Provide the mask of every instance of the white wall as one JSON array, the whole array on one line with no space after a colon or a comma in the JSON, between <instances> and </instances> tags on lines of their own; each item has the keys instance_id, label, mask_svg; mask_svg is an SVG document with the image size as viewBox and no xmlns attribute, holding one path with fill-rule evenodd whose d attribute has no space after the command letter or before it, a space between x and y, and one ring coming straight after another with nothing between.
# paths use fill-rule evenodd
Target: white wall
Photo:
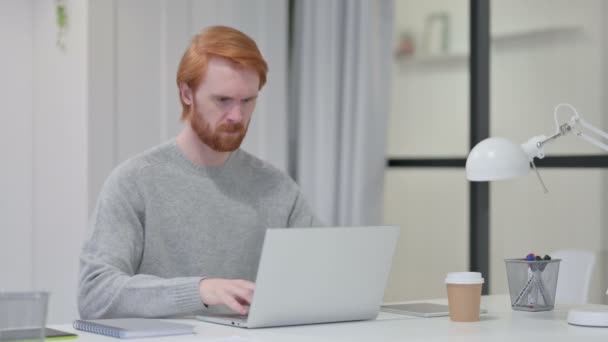
<instances>
[{"instance_id":1,"label":"white wall","mask_svg":"<svg viewBox=\"0 0 608 342\"><path fill-rule=\"evenodd\" d=\"M56 45L55 14L54 1L34 1L34 54L33 67L34 71L33 94L33 153L34 263L33 273L35 287L47 289L51 292L49 322L65 322L75 315L75 296L77 285L78 255L85 225L87 220L87 148L87 36L88 22L86 1L66 1L69 5L69 29L66 35L66 51L59 50Z\"/></svg>"},{"instance_id":2,"label":"white wall","mask_svg":"<svg viewBox=\"0 0 608 342\"><path fill-rule=\"evenodd\" d=\"M33 238L33 178L33 157L32 153L33 143L32 125L33 121L33 90L32 86L33 76L33 6L30 1L12 0L0 2L0 41L3 42L0 55L0 104L0 155L3 159L0 180L0 289L31 289L33 285L33 246L31 242Z\"/></svg>"},{"instance_id":3,"label":"white wall","mask_svg":"<svg viewBox=\"0 0 608 342\"><path fill-rule=\"evenodd\" d=\"M400 0L395 2L395 38L406 32L411 32L414 37L415 53L409 58L396 59L393 68L391 105L391 115L388 136L387 155L394 156L416 158L422 156L430 156L441 157L466 154L468 150L469 122L469 79L468 64L469 42L469 0ZM445 13L449 15L449 27L450 46L447 52L430 56L425 51L425 33L428 29L425 18L434 13Z\"/></svg>"},{"instance_id":4,"label":"white wall","mask_svg":"<svg viewBox=\"0 0 608 342\"><path fill-rule=\"evenodd\" d=\"M416 51L409 59L395 60L392 78L392 103L389 124L387 153L389 157L413 158L422 157L464 157L468 150L469 120L469 84L468 53L469 47L468 0L400 0L395 2L395 37L406 31L413 32L415 39ZM387 224L399 224L402 229L385 297L386 301L411 300L446 296L443 280L447 272L469 270L469 257L468 186L462 169L393 169L386 171L384 219ZM429 56L425 53L424 44L425 19L434 12L446 12L450 17L450 27L451 47L446 53Z\"/></svg>"},{"instance_id":5,"label":"white wall","mask_svg":"<svg viewBox=\"0 0 608 342\"><path fill-rule=\"evenodd\" d=\"M2 230L0 268L2 272L0 287L9 290L50 290L49 322L65 322L74 317L76 311L75 300L79 247L87 217L86 184L86 166L87 134L86 125L87 103L86 41L87 29L87 1L68 1L69 29L66 34L66 50L62 51L56 46L55 1L20 1L16 0L0 2L0 13L6 14L2 19L2 35L4 59L0 65L2 77L0 91L3 95L0 131L3 156L8 156L2 175L3 180L0 219Z\"/></svg>"},{"instance_id":6,"label":"white wall","mask_svg":"<svg viewBox=\"0 0 608 342\"><path fill-rule=\"evenodd\" d=\"M531 136L554 133L556 129L553 120L553 110L556 104L566 102L573 104L584 118L598 126L603 123L602 106L602 72L603 46L602 37L608 33L602 31L601 0L580 0L575 4L567 0L546 0L530 2L525 0L494 1L492 6L493 32L492 67L491 134L523 142ZM572 136L554 141L545 149L548 155L580 153L598 153L598 148ZM568 118L568 110L564 110L561 119Z\"/></svg>"},{"instance_id":7,"label":"white wall","mask_svg":"<svg viewBox=\"0 0 608 342\"><path fill-rule=\"evenodd\" d=\"M468 270L469 247L468 204L468 185L462 169L392 169L386 172L385 189L385 220L387 224L400 224L401 232L384 299L388 301L400 301L446 297L444 280L447 272Z\"/></svg>"}]
</instances>

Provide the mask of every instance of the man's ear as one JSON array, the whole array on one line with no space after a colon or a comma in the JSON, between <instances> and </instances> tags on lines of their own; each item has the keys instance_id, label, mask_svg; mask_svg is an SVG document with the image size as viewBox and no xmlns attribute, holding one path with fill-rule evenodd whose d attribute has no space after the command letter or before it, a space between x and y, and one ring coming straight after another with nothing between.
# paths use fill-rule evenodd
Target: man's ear
<instances>
[{"instance_id":1,"label":"man's ear","mask_svg":"<svg viewBox=\"0 0 608 342\"><path fill-rule=\"evenodd\" d=\"M183 81L180 85L180 95L183 102L187 105L192 105L193 101L193 93L190 87L184 82Z\"/></svg>"}]
</instances>

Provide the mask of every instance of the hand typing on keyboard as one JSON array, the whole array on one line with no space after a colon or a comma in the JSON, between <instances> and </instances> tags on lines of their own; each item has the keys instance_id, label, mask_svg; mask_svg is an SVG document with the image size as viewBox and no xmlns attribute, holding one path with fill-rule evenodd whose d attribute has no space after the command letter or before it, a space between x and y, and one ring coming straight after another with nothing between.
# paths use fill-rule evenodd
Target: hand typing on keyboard
<instances>
[{"instance_id":1,"label":"hand typing on keyboard","mask_svg":"<svg viewBox=\"0 0 608 342\"><path fill-rule=\"evenodd\" d=\"M255 283L246 280L238 279L206 278L201 281L199 285L199 292L203 303L207 305L215 305L224 304L237 313L244 315L248 314L248 309L251 303L253 297L253 293L255 289Z\"/></svg>"}]
</instances>

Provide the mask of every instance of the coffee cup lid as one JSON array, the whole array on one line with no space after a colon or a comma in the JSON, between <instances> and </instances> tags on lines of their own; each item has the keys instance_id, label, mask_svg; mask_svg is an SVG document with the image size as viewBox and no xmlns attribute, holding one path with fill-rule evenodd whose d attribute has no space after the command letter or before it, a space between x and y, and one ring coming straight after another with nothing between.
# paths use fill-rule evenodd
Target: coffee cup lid
<instances>
[{"instance_id":1,"label":"coffee cup lid","mask_svg":"<svg viewBox=\"0 0 608 342\"><path fill-rule=\"evenodd\" d=\"M480 272L450 272L445 279L445 284L484 284L484 278L482 277Z\"/></svg>"}]
</instances>

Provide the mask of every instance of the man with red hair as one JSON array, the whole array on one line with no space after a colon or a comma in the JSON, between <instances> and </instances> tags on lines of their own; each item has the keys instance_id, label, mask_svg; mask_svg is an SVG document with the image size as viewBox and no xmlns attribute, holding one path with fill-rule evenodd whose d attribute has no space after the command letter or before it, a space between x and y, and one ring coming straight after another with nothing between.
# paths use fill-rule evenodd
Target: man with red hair
<instances>
[{"instance_id":1,"label":"man with red hair","mask_svg":"<svg viewBox=\"0 0 608 342\"><path fill-rule=\"evenodd\" d=\"M181 117L184 127L177 137L128 160L117 167L108 178L100 193L80 259L79 310L82 318L137 317L159 317L203 313L217 306L226 306L237 313L246 314L252 298L265 229L269 227L317 226L321 225L305 202L297 185L284 173L239 148L247 132L258 94L266 81L267 65L253 40L242 32L229 27L215 26L207 29L195 36L182 58L177 73L177 85L183 110Z\"/></svg>"}]
</instances>

